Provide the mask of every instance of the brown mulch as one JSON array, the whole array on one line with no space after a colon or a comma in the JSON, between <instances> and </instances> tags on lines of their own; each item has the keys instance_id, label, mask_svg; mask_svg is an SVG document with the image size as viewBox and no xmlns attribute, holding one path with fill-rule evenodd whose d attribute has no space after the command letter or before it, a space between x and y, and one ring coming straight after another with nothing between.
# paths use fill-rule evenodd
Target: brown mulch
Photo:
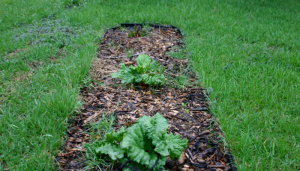
<instances>
[{"instance_id":1,"label":"brown mulch","mask_svg":"<svg viewBox=\"0 0 300 171\"><path fill-rule=\"evenodd\" d=\"M214 120L212 115L209 111L209 106L205 89L201 88L197 82L195 73L192 68L187 59L178 59L171 57L172 53L178 53L184 50L181 34L175 28L154 28L152 27L147 29L148 33L146 37L128 37L128 29L110 29L105 35L102 42L99 46L98 57L93 63L90 74L93 79L103 84L92 83L94 87L82 88L80 95L84 103L79 114L75 116L72 124L67 131L68 136L57 157L59 170L83 170L86 165L86 161L84 157L86 150L81 145L90 141L89 135L85 133L89 127L89 123L94 123L111 114L115 115L114 128L116 131L122 126L128 127L143 115L152 116L158 112L168 120L169 125L168 132L175 135L180 134L182 138L188 138L188 148L184 150L179 160L168 160L165 169L170 170L181 170L185 171L210 170L222 171L233 170L230 164L231 158L223 144L221 132ZM166 78L166 85L159 87L146 87L139 85L133 85L129 86L121 84L120 80L111 78L110 73L118 71L120 62L129 65L135 65L135 58L140 54L146 54L167 68L164 74ZM183 77L185 81L181 86L175 81L179 77ZM108 170L107 166L100 165L102 170ZM115 166L110 170L117 170L119 166ZM99 168L89 168L95 170L99 170Z\"/></svg>"}]
</instances>

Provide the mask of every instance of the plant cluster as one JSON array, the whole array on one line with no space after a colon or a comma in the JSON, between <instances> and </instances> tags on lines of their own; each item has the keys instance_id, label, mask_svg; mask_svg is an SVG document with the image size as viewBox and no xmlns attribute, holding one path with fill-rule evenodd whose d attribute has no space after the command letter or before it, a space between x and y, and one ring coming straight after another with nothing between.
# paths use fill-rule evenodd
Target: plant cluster
<instances>
[{"instance_id":1,"label":"plant cluster","mask_svg":"<svg viewBox=\"0 0 300 171\"><path fill-rule=\"evenodd\" d=\"M135 26L137 25L135 25L133 30L128 33L128 37L142 37L146 35L147 33L145 29L141 29L143 28L139 25Z\"/></svg>"},{"instance_id":2,"label":"plant cluster","mask_svg":"<svg viewBox=\"0 0 300 171\"><path fill-rule=\"evenodd\" d=\"M126 129L122 127L117 131L119 132L112 131L108 133L104 136L103 140L94 142L93 144L90 144L89 148L94 150L98 154L107 154L112 160L116 161L120 161L122 163L129 161L123 168L126 171L131 169L135 167L141 170L146 170L150 168L154 170L158 170L162 168L165 164L168 156L172 159L179 158L182 152L187 146L188 141L186 138L182 140L180 138L180 134L175 136L167 133L168 123L166 119L158 113L152 117L144 116L140 118L130 127Z\"/></svg>"},{"instance_id":3,"label":"plant cluster","mask_svg":"<svg viewBox=\"0 0 300 171\"><path fill-rule=\"evenodd\" d=\"M153 60L151 61L150 57L145 54L143 54L138 56L135 60L136 60L138 65L136 66L132 66L126 67L124 63L120 63L120 71L115 73L111 73L112 78L121 78L123 84L124 83L128 83L126 84L133 83L140 83L148 85L160 85L164 84L165 80L163 73L165 71L165 67L159 66L157 61Z\"/></svg>"}]
</instances>

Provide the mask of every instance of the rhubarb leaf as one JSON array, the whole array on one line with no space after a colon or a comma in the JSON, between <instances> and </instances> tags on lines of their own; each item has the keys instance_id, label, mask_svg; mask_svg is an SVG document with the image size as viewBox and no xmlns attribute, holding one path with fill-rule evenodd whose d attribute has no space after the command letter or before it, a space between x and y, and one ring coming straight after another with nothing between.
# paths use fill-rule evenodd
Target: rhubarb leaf
<instances>
[{"instance_id":1,"label":"rhubarb leaf","mask_svg":"<svg viewBox=\"0 0 300 171\"><path fill-rule=\"evenodd\" d=\"M142 75L141 76L141 77L145 84L152 85L161 85L165 82L165 78L163 74L159 74L153 75L152 76L149 74L144 74Z\"/></svg>"},{"instance_id":2,"label":"rhubarb leaf","mask_svg":"<svg viewBox=\"0 0 300 171\"><path fill-rule=\"evenodd\" d=\"M149 56L145 54L143 54L139 55L135 60L137 61L138 66L140 66L144 68L148 68L147 69L151 66L150 65L151 60Z\"/></svg>"},{"instance_id":3,"label":"rhubarb leaf","mask_svg":"<svg viewBox=\"0 0 300 171\"><path fill-rule=\"evenodd\" d=\"M150 65L149 70L151 72L157 72L161 74L165 71L166 68L161 66L159 66L158 62L154 60L153 60Z\"/></svg>"},{"instance_id":4,"label":"rhubarb leaf","mask_svg":"<svg viewBox=\"0 0 300 171\"><path fill-rule=\"evenodd\" d=\"M127 154L130 159L136 162L146 166L146 168L148 168L152 167L155 163L159 154L156 153L153 149L153 144L143 132L144 132L140 125L136 124L129 128L128 127L128 132L125 136L121 144L122 148L127 150ZM160 156L158 163L154 169L155 170L159 169L161 167L166 163L166 159L168 159L164 156Z\"/></svg>"},{"instance_id":5,"label":"rhubarb leaf","mask_svg":"<svg viewBox=\"0 0 300 171\"><path fill-rule=\"evenodd\" d=\"M118 132L112 131L111 132L106 134L103 141L99 142L100 143L96 145L101 146L95 149L95 151L98 153L108 154L113 160L120 159L124 157L124 151L119 145L119 144L123 139L124 135L126 132L125 128L123 127L121 127Z\"/></svg>"},{"instance_id":6,"label":"rhubarb leaf","mask_svg":"<svg viewBox=\"0 0 300 171\"><path fill-rule=\"evenodd\" d=\"M135 78L134 74L134 70L131 68L127 68L124 63L121 63L120 65L120 69L121 68L119 72L115 73L111 73L112 78L122 78L122 81L120 82L125 83L130 83L134 82Z\"/></svg>"},{"instance_id":7,"label":"rhubarb leaf","mask_svg":"<svg viewBox=\"0 0 300 171\"><path fill-rule=\"evenodd\" d=\"M144 131L147 131L146 135L148 135L148 139L152 139L152 142L155 147L154 151L155 151L163 156L169 156L173 159L179 157L182 152L183 149L187 147L187 144L188 140L186 139L181 140L179 135L175 136L171 134L167 134L167 132L168 124L166 119L158 113L155 116L150 119L146 116L139 118L138 123L140 126L144 125L145 129Z\"/></svg>"},{"instance_id":8,"label":"rhubarb leaf","mask_svg":"<svg viewBox=\"0 0 300 171\"><path fill-rule=\"evenodd\" d=\"M148 55L142 54L143 55L139 55L135 60L137 61L138 66L135 67L135 69L139 74L143 74L146 73L150 66L151 59L150 59Z\"/></svg>"},{"instance_id":9,"label":"rhubarb leaf","mask_svg":"<svg viewBox=\"0 0 300 171\"><path fill-rule=\"evenodd\" d=\"M124 135L126 132L125 128L123 127L122 127L117 131L119 132L111 131L111 132L106 134L104 138L105 141L113 143L117 143L115 142L120 143L123 139Z\"/></svg>"},{"instance_id":10,"label":"rhubarb leaf","mask_svg":"<svg viewBox=\"0 0 300 171\"><path fill-rule=\"evenodd\" d=\"M164 156L170 156L171 159L175 159L179 158L182 152L182 150L186 148L188 140L186 138L182 140L180 139L180 135L177 135L175 136L171 134L158 134L158 135L153 137L153 141L152 142L155 146L156 147L154 150Z\"/></svg>"},{"instance_id":11,"label":"rhubarb leaf","mask_svg":"<svg viewBox=\"0 0 300 171\"><path fill-rule=\"evenodd\" d=\"M124 150L118 145L110 143L105 143L105 144L97 148L95 151L98 153L108 154L111 158L113 160L115 160L120 159L124 157Z\"/></svg>"},{"instance_id":12,"label":"rhubarb leaf","mask_svg":"<svg viewBox=\"0 0 300 171\"><path fill-rule=\"evenodd\" d=\"M145 130L151 138L154 134L161 133L167 133L168 123L166 119L158 113L156 113L156 115L150 118L150 117L144 115L144 116L138 119L138 124L142 126L144 125L145 129Z\"/></svg>"},{"instance_id":13,"label":"rhubarb leaf","mask_svg":"<svg viewBox=\"0 0 300 171\"><path fill-rule=\"evenodd\" d=\"M121 78L121 82L129 84L130 83L139 83L144 82L145 84L152 85L160 85L164 84L165 80L163 73L165 69L165 67L159 66L157 61L152 60L154 61L151 62L151 60L149 56L145 54L141 54L143 55L139 55L136 59L138 65L136 66L131 66L127 68L124 63L120 63L120 71L115 73L111 73L112 78Z\"/></svg>"}]
</instances>

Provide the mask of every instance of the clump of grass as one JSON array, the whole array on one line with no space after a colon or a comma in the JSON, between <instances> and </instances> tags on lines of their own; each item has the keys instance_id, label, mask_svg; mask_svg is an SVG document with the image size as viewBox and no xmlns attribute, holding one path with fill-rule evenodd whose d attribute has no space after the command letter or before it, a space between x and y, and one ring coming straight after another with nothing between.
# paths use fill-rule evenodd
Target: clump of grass
<instances>
[{"instance_id":1,"label":"clump of grass","mask_svg":"<svg viewBox=\"0 0 300 171\"><path fill-rule=\"evenodd\" d=\"M115 118L114 114L113 113L107 116L106 116L103 114L101 119L99 121L95 122L89 124L89 127L87 131L87 134L89 134L90 138L91 139L93 143L103 140L103 136L104 138L105 134L111 132L113 129L114 131L113 126ZM106 158L102 156L102 157L95 153L95 150L90 147L90 145L85 145L86 151L86 166L87 164L86 168L88 169L96 167L100 168L100 165L104 166L107 168L112 168L113 166L113 162L107 162Z\"/></svg>"},{"instance_id":2,"label":"clump of grass","mask_svg":"<svg viewBox=\"0 0 300 171\"><path fill-rule=\"evenodd\" d=\"M64 0L64 3L63 3L65 7L66 8L70 8L75 6L79 6L82 2L82 0Z\"/></svg>"},{"instance_id":3,"label":"clump of grass","mask_svg":"<svg viewBox=\"0 0 300 171\"><path fill-rule=\"evenodd\" d=\"M89 90L89 89L94 88L93 81L95 80L91 80L93 79L88 75L81 81L81 88L85 88Z\"/></svg>"},{"instance_id":4,"label":"clump of grass","mask_svg":"<svg viewBox=\"0 0 300 171\"><path fill-rule=\"evenodd\" d=\"M189 86L191 84L186 76L182 75L177 76L179 77L174 78L174 82L176 86L177 85L178 88L185 88Z\"/></svg>"},{"instance_id":5,"label":"clump of grass","mask_svg":"<svg viewBox=\"0 0 300 171\"><path fill-rule=\"evenodd\" d=\"M174 58L180 59L184 59L189 58L189 51L188 53L187 49L178 47L173 47L171 51L169 52L167 52L167 54Z\"/></svg>"}]
</instances>

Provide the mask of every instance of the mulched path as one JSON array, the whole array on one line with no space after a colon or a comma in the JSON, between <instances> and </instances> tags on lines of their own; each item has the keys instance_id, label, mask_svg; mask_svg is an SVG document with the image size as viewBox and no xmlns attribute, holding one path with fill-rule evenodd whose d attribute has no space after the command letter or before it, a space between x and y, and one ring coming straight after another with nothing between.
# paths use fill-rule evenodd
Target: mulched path
<instances>
[{"instance_id":1,"label":"mulched path","mask_svg":"<svg viewBox=\"0 0 300 171\"><path fill-rule=\"evenodd\" d=\"M114 129L117 130L122 126L128 127L143 115L152 116L158 112L168 120L169 126L168 132L175 135L180 134L182 138L188 138L188 148L184 150L179 160L168 160L165 169L170 170L196 171L207 170L225 171L230 170L234 170L231 165L232 159L223 144L222 139L222 134L209 111L209 105L207 101L207 92L197 83L195 73L192 68L187 59L178 59L171 57L173 53L179 53L184 52L181 33L176 29L163 27L158 28L148 27L146 37L128 37L129 29L117 28L108 30L99 46L98 57L93 63L90 74L93 79L103 84L93 83L93 88L83 88L80 94L84 102L81 112L76 116L68 130L66 140L57 157L59 170L82 170L86 166L84 157L86 149L82 147L82 144L90 141L89 135L85 133L89 127L90 123L96 122L113 113L116 118L114 123ZM159 63L167 68L164 74L167 79L165 85L160 87L150 87L139 85L126 86L118 79L113 79L109 74L119 70L119 64L124 63L127 65L136 65L135 58L140 54L146 54ZM181 77L181 84L178 86L178 77ZM105 166L101 166L103 170L109 170ZM118 166L114 166L113 170L118 170ZM97 167L92 169L99 170Z\"/></svg>"}]
</instances>

